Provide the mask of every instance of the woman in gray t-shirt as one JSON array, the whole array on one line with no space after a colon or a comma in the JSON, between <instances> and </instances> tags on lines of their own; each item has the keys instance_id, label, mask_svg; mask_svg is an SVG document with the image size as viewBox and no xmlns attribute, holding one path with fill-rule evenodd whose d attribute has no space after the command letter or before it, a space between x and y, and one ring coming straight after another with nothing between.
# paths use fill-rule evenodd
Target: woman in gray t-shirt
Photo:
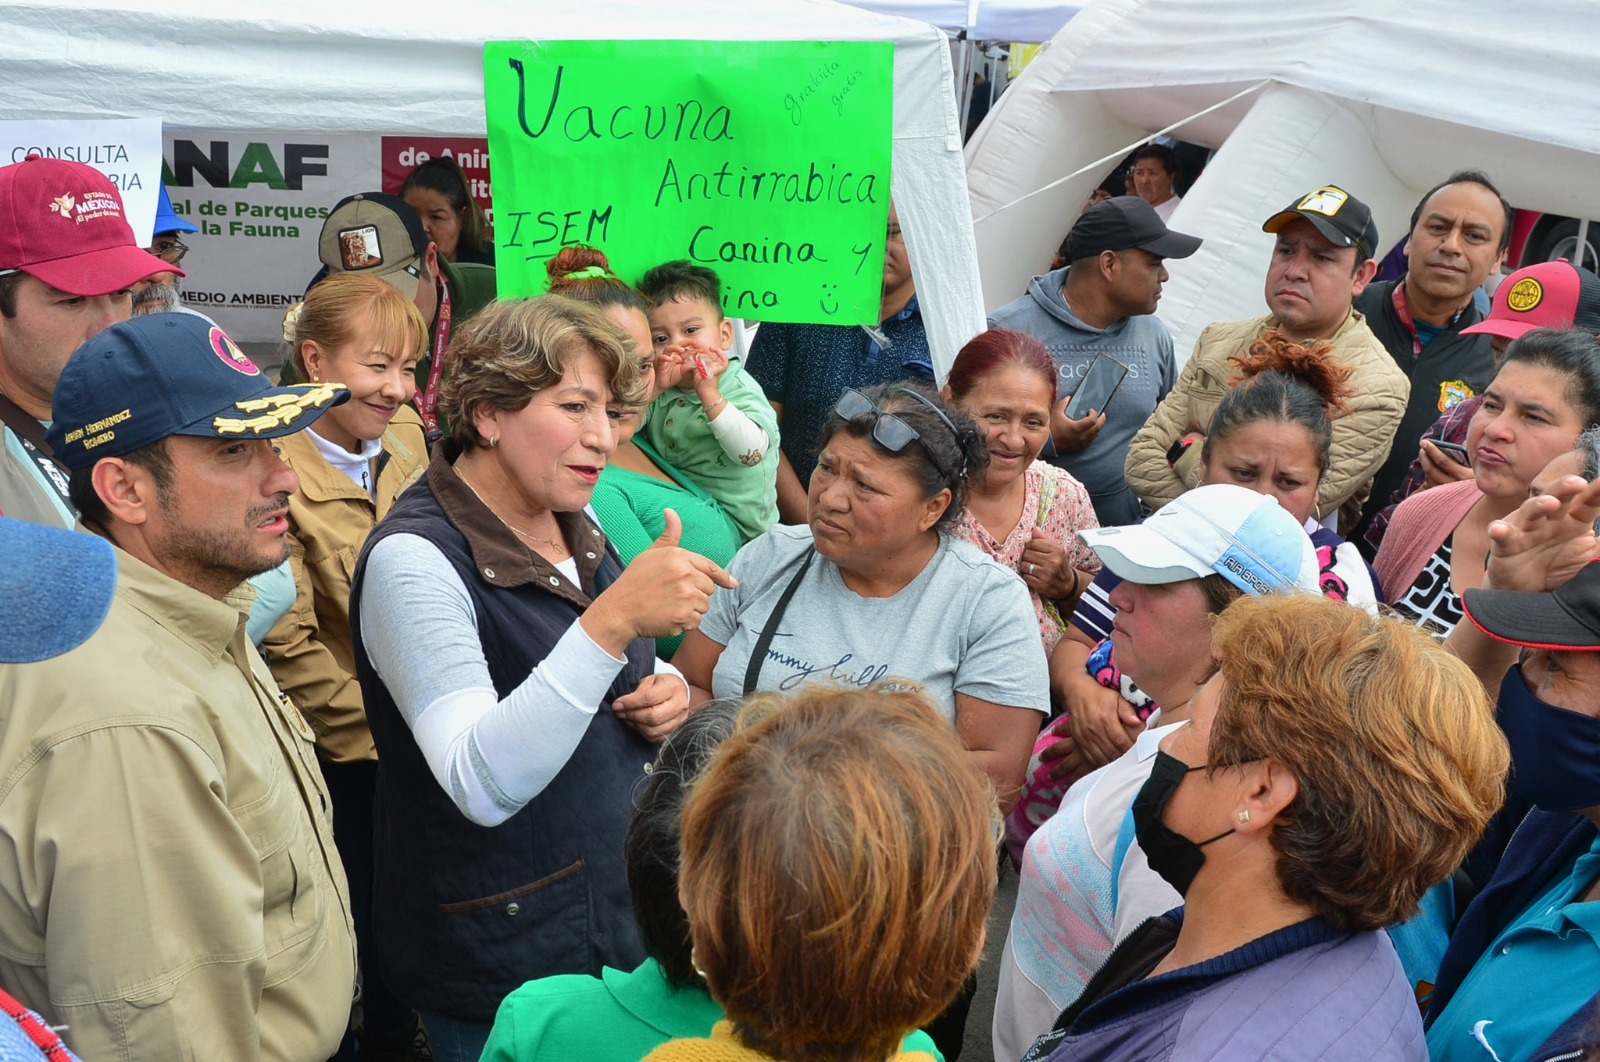
<instances>
[{"instance_id":1,"label":"woman in gray t-shirt","mask_svg":"<svg viewBox=\"0 0 1600 1062\"><path fill-rule=\"evenodd\" d=\"M970 478L982 474L989 457L980 433L964 414L946 407L930 389L908 382L845 392L825 427L808 495L808 527L777 526L745 547L731 563L738 589L718 591L698 631L690 632L673 661L693 685L720 697L756 690L789 690L814 680L854 686L901 683L924 689L951 722L981 769L993 780L1003 807L1014 800L1049 700L1046 663L1026 586L981 551L946 534L963 507Z\"/></svg>"}]
</instances>

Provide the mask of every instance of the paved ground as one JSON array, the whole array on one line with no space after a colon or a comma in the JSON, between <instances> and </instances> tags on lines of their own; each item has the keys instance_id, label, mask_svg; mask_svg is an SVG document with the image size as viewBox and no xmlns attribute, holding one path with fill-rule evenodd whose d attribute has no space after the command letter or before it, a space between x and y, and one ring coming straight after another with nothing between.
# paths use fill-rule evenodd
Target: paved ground
<instances>
[{"instance_id":1,"label":"paved ground","mask_svg":"<svg viewBox=\"0 0 1600 1062\"><path fill-rule=\"evenodd\" d=\"M993 914L990 919L984 957L980 967L978 989L969 1015L960 1062L1018 1062L1014 1059L994 1060L991 1036L993 1005L996 991L998 962L1017 897L1018 877L1007 859L1001 876Z\"/></svg>"}]
</instances>

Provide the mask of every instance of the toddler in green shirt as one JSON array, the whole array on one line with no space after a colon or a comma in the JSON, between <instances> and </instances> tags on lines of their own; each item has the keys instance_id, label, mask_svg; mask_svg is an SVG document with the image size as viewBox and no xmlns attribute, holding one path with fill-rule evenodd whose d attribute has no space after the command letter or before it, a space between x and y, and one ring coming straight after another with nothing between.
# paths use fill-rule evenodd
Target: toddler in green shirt
<instances>
[{"instance_id":1,"label":"toddler in green shirt","mask_svg":"<svg viewBox=\"0 0 1600 1062\"><path fill-rule=\"evenodd\" d=\"M749 542L777 522L776 488L779 442L777 417L762 389L730 352L734 328L721 311L720 280L714 271L680 259L648 270L637 287L651 304L649 320L656 359L657 396L646 414L645 433L650 444L669 462L718 501L738 526L743 541Z\"/></svg>"}]
</instances>

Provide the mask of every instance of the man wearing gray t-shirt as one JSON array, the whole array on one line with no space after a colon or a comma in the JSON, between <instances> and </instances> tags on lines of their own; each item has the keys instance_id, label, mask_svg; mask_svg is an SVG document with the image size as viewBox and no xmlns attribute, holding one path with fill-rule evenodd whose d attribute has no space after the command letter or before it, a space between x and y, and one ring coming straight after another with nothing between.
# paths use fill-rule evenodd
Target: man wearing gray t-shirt
<instances>
[{"instance_id":1,"label":"man wearing gray t-shirt","mask_svg":"<svg viewBox=\"0 0 1600 1062\"><path fill-rule=\"evenodd\" d=\"M1080 217L1067 238L1067 267L1031 279L1026 294L995 312L989 325L1026 332L1043 341L1059 371L1058 400L1052 421L1053 462L1084 482L1103 527L1138 523L1141 504L1127 484L1124 471L1130 441L1173 385L1177 374L1172 339L1165 325L1153 316L1168 274L1163 260L1191 256L1203 242L1199 238L1168 230L1153 208L1139 197L1121 196L1094 205ZM1092 409L1076 420L1066 417L1066 407L1096 355L1103 354L1127 367L1127 374L1103 409Z\"/></svg>"}]
</instances>

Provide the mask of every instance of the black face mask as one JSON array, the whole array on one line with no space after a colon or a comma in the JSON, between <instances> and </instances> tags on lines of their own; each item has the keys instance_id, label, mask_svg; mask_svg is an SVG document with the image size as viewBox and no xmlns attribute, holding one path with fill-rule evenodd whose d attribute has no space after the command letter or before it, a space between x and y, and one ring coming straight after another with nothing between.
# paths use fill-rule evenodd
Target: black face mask
<instances>
[{"instance_id":1,"label":"black face mask","mask_svg":"<svg viewBox=\"0 0 1600 1062\"><path fill-rule=\"evenodd\" d=\"M1501 687L1498 703L1498 720L1509 742L1513 767L1509 788L1519 797L1546 810L1575 811L1600 805L1600 719L1552 705L1537 698L1527 686L1520 664L1508 670Z\"/></svg>"},{"instance_id":2,"label":"black face mask","mask_svg":"<svg viewBox=\"0 0 1600 1062\"><path fill-rule=\"evenodd\" d=\"M1132 810L1136 838L1151 868L1181 895L1185 895L1205 860L1203 848L1235 832L1232 828L1199 844L1171 830L1162 820L1163 811L1188 773L1205 769L1205 765L1191 767L1163 751L1158 750L1151 773L1133 801Z\"/></svg>"}]
</instances>

